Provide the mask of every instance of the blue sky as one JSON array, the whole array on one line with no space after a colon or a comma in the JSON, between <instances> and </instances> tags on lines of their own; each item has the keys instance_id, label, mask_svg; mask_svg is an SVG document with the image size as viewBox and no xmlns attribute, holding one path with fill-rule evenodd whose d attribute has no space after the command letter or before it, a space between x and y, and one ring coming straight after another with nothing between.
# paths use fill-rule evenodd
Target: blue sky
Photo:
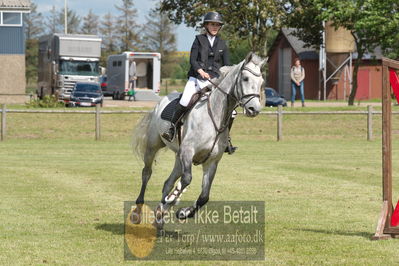
<instances>
[{"instance_id":1,"label":"blue sky","mask_svg":"<svg viewBox=\"0 0 399 266\"><path fill-rule=\"evenodd\" d=\"M101 16L109 12L116 15L117 12L114 6L121 4L121 0L67 0L68 7L73 10L79 15L83 17L88 13L89 9L92 9L95 14ZM177 40L177 47L178 51L189 51L191 47L192 42L196 33L193 28L188 28L183 25L178 25L180 26L176 26ZM147 15L151 8L153 8L158 1L159 0L134 0L135 6L138 12L138 22L141 24L145 23L145 15ZM43 15L47 15L49 11L54 5L58 10L64 7L64 0L32 0L38 7L38 11L42 13Z\"/></svg>"}]
</instances>

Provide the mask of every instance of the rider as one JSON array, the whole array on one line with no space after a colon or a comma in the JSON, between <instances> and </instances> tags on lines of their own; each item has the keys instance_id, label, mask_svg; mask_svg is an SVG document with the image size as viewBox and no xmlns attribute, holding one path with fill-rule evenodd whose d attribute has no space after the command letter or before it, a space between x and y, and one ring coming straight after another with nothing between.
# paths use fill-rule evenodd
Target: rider
<instances>
[{"instance_id":1,"label":"rider","mask_svg":"<svg viewBox=\"0 0 399 266\"><path fill-rule=\"evenodd\" d=\"M228 48L224 41L217 35L224 23L221 16L218 12L211 11L204 16L202 25L206 32L203 34L197 35L191 48L190 57L190 69L188 73L189 78L185 86L183 94L178 104L177 104L175 112L171 120L172 123L170 127L166 132L162 134L162 137L169 141L172 141L175 133L175 124L178 120L185 112L193 94L199 91L210 84L209 79L215 78L219 77L219 69L223 66L230 65L230 61ZM225 151L231 154L237 149L232 146L229 136L229 144ZM234 118L233 116L231 120L230 118L229 130L230 131Z\"/></svg>"}]
</instances>

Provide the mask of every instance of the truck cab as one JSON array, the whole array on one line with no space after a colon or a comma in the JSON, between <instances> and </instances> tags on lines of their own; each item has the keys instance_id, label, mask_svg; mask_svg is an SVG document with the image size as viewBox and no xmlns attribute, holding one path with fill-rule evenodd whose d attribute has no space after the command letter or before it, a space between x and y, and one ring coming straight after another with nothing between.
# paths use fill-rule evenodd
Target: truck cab
<instances>
[{"instance_id":1,"label":"truck cab","mask_svg":"<svg viewBox=\"0 0 399 266\"><path fill-rule=\"evenodd\" d=\"M69 99L69 96L76 82L86 81L89 82L99 82L99 60L95 59L87 58L84 59L80 58L69 58L61 57L59 63L57 76L56 78L58 82L59 95L60 99Z\"/></svg>"}]
</instances>

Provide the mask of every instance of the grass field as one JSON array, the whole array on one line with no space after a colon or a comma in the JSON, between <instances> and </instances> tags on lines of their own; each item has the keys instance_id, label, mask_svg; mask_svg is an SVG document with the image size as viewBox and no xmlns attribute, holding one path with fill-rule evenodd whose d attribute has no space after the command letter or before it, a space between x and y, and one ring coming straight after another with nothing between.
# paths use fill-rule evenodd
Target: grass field
<instances>
[{"instance_id":1,"label":"grass field","mask_svg":"<svg viewBox=\"0 0 399 266\"><path fill-rule=\"evenodd\" d=\"M260 116L254 119L239 116L233 128L233 141L239 148L235 155L223 157L211 193L211 200L263 200L266 207L265 248L266 260L261 264L365 264L374 265L399 263L398 240L371 241L381 206L381 120L376 116L374 120L374 141L366 141L366 117L357 115L307 116L284 116L284 140L276 142L276 125L274 116ZM141 163L137 162L130 148L132 127L142 115L106 115L102 117L103 130L102 141L94 141L94 115L56 114L8 114L8 140L0 144L0 185L0 264L37 264L110 265L122 263L132 264L123 260L123 201L135 200L139 190ZM146 196L147 200L159 200L163 182L173 166L173 155L169 150L159 154ZM397 200L399 189L399 149L398 140L399 118L394 118L394 178ZM197 199L201 184L200 167L194 167L194 178L189 190L184 196L184 201ZM204 261L194 261L188 264L204 265ZM240 266L244 262L232 262ZM226 265L231 262L217 262ZM155 265L160 262L148 262Z\"/></svg>"}]
</instances>

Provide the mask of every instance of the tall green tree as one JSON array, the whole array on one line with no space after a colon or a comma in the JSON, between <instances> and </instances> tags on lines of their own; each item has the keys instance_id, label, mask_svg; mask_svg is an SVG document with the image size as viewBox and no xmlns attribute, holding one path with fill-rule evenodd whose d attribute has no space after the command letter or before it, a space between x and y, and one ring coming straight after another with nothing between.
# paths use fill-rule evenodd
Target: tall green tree
<instances>
[{"instance_id":1,"label":"tall green tree","mask_svg":"<svg viewBox=\"0 0 399 266\"><path fill-rule=\"evenodd\" d=\"M59 33L63 32L63 27L64 21L60 22L59 15L57 12L56 7L54 6L52 6L52 8L49 13L44 22L45 27L46 29L46 33L49 34Z\"/></svg>"},{"instance_id":2,"label":"tall green tree","mask_svg":"<svg viewBox=\"0 0 399 266\"><path fill-rule=\"evenodd\" d=\"M37 79L38 71L37 73L38 63L38 59L39 43L38 39L28 39L26 40L25 61L25 67L26 83L29 84L33 84Z\"/></svg>"},{"instance_id":3,"label":"tall green tree","mask_svg":"<svg viewBox=\"0 0 399 266\"><path fill-rule=\"evenodd\" d=\"M159 8L157 9L152 9L146 17L146 22L143 26L143 49L151 51L156 51L162 54L162 58L161 65L162 63L161 72L162 78L170 77L172 73L174 67L177 63L171 53L176 51L176 39L175 26L166 14L160 12Z\"/></svg>"},{"instance_id":4,"label":"tall green tree","mask_svg":"<svg viewBox=\"0 0 399 266\"><path fill-rule=\"evenodd\" d=\"M288 1L285 6L289 14L289 23L291 26L299 29L297 35L304 41L310 44L317 46L321 44L322 21L332 21L334 26L339 27L343 27L350 31L355 40L357 52L357 58L354 65L352 91L349 97L348 104L353 106L358 86L357 79L359 67L365 53L374 51L377 46L381 46L387 55L395 50L394 43L398 40L399 16L399 6L397 0L343 0L339 1L323 0L294 0Z\"/></svg>"},{"instance_id":5,"label":"tall green tree","mask_svg":"<svg viewBox=\"0 0 399 266\"><path fill-rule=\"evenodd\" d=\"M133 0L121 0L122 2L120 6L116 5L115 4L115 8L119 11L120 15L116 18L116 30L120 39L120 46L122 50L126 51L133 50L138 50L140 43L140 39L139 35L137 31L139 28L138 24L136 23L137 19L137 10L134 6Z\"/></svg>"},{"instance_id":6,"label":"tall green tree","mask_svg":"<svg viewBox=\"0 0 399 266\"><path fill-rule=\"evenodd\" d=\"M64 8L58 11L57 10L55 6L53 6L51 10L44 23L47 29L46 33L50 34L57 33L64 33L65 31L65 15ZM67 21L68 33L79 33L81 20L80 16L76 14L76 12L68 8L67 13Z\"/></svg>"},{"instance_id":7,"label":"tall green tree","mask_svg":"<svg viewBox=\"0 0 399 266\"><path fill-rule=\"evenodd\" d=\"M70 34L79 33L80 31L81 18L74 10L67 8L67 33ZM59 11L58 16L58 22L61 26L62 24L63 31L64 33L65 29L65 9L63 8Z\"/></svg>"},{"instance_id":8,"label":"tall green tree","mask_svg":"<svg viewBox=\"0 0 399 266\"><path fill-rule=\"evenodd\" d=\"M187 75L190 68L189 56L184 56L176 59L177 63L173 68L173 71L170 77L174 79L187 79Z\"/></svg>"},{"instance_id":9,"label":"tall green tree","mask_svg":"<svg viewBox=\"0 0 399 266\"><path fill-rule=\"evenodd\" d=\"M285 13L281 6L280 1L268 0L238 0L234 1L222 0L161 0L161 10L167 13L171 20L178 24L184 23L188 26L192 27L199 26L203 16L207 12L213 10L222 14L225 24L223 31L227 32L230 36L234 36L241 40L247 40L251 50L261 55L266 55L269 35L272 28L276 27L278 28Z\"/></svg>"},{"instance_id":10,"label":"tall green tree","mask_svg":"<svg viewBox=\"0 0 399 266\"><path fill-rule=\"evenodd\" d=\"M116 24L114 16L109 12L103 16L101 20L99 30L100 34L102 37L102 44L103 50L101 59L101 63L104 67L106 64L106 60L109 55L117 53L119 50L117 44L117 35L116 28L115 24Z\"/></svg>"},{"instance_id":11,"label":"tall green tree","mask_svg":"<svg viewBox=\"0 0 399 266\"><path fill-rule=\"evenodd\" d=\"M35 3L31 3L31 12L24 15L25 35L26 43L25 60L25 64L26 78L27 84L33 83L37 78L38 53L38 38L44 34L44 29L42 25L43 17L41 13L37 11L37 6Z\"/></svg>"},{"instance_id":12,"label":"tall green tree","mask_svg":"<svg viewBox=\"0 0 399 266\"><path fill-rule=\"evenodd\" d=\"M25 14L24 17L25 35L26 39L35 39L44 34L44 30L42 22L43 20L43 15L39 12L37 12L37 6L35 3L31 3L31 8L30 13Z\"/></svg>"},{"instance_id":13,"label":"tall green tree","mask_svg":"<svg viewBox=\"0 0 399 266\"><path fill-rule=\"evenodd\" d=\"M83 16L83 23L81 31L85 34L92 34L97 35L99 31L99 16L93 13L91 8L88 13L84 18Z\"/></svg>"}]
</instances>

